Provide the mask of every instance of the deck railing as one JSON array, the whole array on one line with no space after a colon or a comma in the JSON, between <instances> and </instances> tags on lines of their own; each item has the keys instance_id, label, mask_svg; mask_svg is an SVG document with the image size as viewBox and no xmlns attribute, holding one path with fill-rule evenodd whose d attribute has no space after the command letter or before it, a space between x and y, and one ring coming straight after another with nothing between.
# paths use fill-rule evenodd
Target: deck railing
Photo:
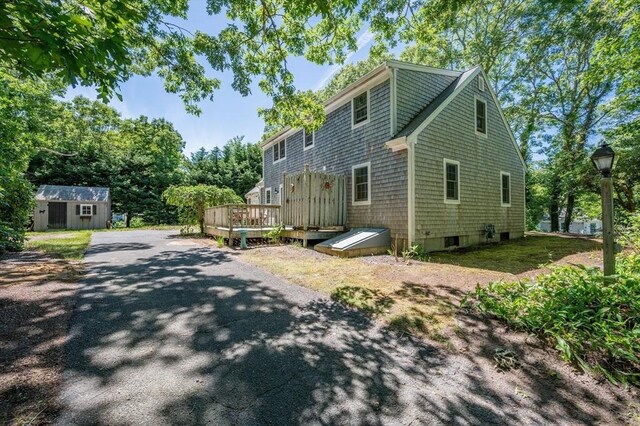
<instances>
[{"instance_id":1,"label":"deck railing","mask_svg":"<svg viewBox=\"0 0 640 426\"><path fill-rule=\"evenodd\" d=\"M242 229L264 229L271 228L281 223L280 210L280 206L274 205L234 204L217 206L207 209L205 213L205 227L213 227L231 231Z\"/></svg>"}]
</instances>

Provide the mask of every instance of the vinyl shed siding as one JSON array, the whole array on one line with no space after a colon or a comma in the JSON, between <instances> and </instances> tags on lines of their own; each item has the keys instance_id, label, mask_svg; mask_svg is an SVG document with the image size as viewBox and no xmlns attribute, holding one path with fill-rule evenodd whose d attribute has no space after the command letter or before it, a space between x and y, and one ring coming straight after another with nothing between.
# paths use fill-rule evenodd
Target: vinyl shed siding
<instances>
[{"instance_id":1,"label":"vinyl shed siding","mask_svg":"<svg viewBox=\"0 0 640 426\"><path fill-rule=\"evenodd\" d=\"M429 250L444 249L444 237L460 235L460 245L464 246L484 241L484 230L487 224L494 224L497 236L493 239L498 241L500 232L510 232L511 239L524 236L524 172L522 164L488 89L483 92L478 91L477 76L418 136L416 147L416 196L415 200L416 216L416 242L423 244ZM444 177L443 162L444 158L460 162L460 204L444 204ZM488 114L488 138L475 134L475 96L486 101ZM511 173L511 207L501 207L501 171Z\"/></svg>"},{"instance_id":2,"label":"vinyl shed siding","mask_svg":"<svg viewBox=\"0 0 640 426\"><path fill-rule=\"evenodd\" d=\"M402 129L423 109L430 103L456 79L455 77L423 72L401 69L396 69L397 113L397 124L394 133Z\"/></svg>"},{"instance_id":3,"label":"vinyl shed siding","mask_svg":"<svg viewBox=\"0 0 640 426\"><path fill-rule=\"evenodd\" d=\"M384 144L389 140L390 112L390 82L386 81L370 89L370 119L369 123L352 130L351 125L351 102L346 103L327 115L325 123L316 133L314 147L303 151L302 130L287 139L286 146L286 160L273 164L273 146L264 151L264 187L274 190L279 187L284 172L290 174L302 171L305 164L309 164L311 170L325 170L329 173L345 174L347 183L347 226L351 228L358 227L385 227L391 229L393 237L398 234L400 238L407 238L407 159L406 152L392 153ZM352 166L371 161L371 204L363 206L352 206ZM279 199L279 195L274 195L274 205Z\"/></svg>"}]
</instances>

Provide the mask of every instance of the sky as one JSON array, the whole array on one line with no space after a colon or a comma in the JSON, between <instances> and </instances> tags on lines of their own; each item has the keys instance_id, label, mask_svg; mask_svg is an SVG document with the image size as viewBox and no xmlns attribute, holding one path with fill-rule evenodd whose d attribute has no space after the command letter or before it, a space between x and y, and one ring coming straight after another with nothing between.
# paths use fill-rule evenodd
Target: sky
<instances>
[{"instance_id":1,"label":"sky","mask_svg":"<svg viewBox=\"0 0 640 426\"><path fill-rule=\"evenodd\" d=\"M264 122L257 114L258 107L270 107L273 102L258 89L256 80L250 95L245 98L231 88L232 72L214 74L222 80L221 88L215 92L213 101L203 101L200 105L202 112L199 116L188 114L178 95L165 92L162 79L155 75L148 77L135 76L120 86L121 102L116 97L109 103L125 118L134 118L144 115L151 118L164 118L173 123L174 127L182 136L186 144L184 152L189 154L198 150L202 147L209 150L216 146L220 147L235 136L245 136L246 142L259 142L264 128ZM289 65L295 77L296 87L301 90L317 90L324 86L339 69L338 65L319 66L300 58L293 58ZM226 25L226 18L222 16L209 16L205 10L205 0L190 1L190 9L187 21L171 18L171 22L181 25L190 30L198 29L212 33L216 33ZM347 63L365 59L371 46L372 34L365 28L358 36L358 50L348 55ZM68 88L64 98L69 100L78 95L82 95L91 99L97 99L95 89L88 87Z\"/></svg>"}]
</instances>

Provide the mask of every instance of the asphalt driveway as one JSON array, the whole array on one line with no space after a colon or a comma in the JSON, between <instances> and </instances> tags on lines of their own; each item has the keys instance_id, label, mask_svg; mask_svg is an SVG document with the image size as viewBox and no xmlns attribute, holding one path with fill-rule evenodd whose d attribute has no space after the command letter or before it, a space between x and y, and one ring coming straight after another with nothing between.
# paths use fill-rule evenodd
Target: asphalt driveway
<instances>
[{"instance_id":1,"label":"asphalt driveway","mask_svg":"<svg viewBox=\"0 0 640 426\"><path fill-rule=\"evenodd\" d=\"M173 231L138 231L128 232L94 233L86 259L87 275L78 294L67 349L62 402L65 407L57 423L62 424L156 425L201 424L223 425L286 424L324 425L333 424L515 424L586 423L595 419L580 407L567 407L560 395L544 407L501 383L497 374L487 374L466 358L394 335L364 316L339 305L310 290L287 283L267 273L234 259L234 255L170 236Z\"/></svg>"}]
</instances>

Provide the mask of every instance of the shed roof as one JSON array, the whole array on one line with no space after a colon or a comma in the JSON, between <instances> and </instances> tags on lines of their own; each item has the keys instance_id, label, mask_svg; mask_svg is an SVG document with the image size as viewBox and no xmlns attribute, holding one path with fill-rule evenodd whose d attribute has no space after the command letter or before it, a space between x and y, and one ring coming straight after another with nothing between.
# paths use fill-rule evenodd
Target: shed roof
<instances>
[{"instance_id":1,"label":"shed roof","mask_svg":"<svg viewBox=\"0 0 640 426\"><path fill-rule=\"evenodd\" d=\"M99 202L109 202L110 192L109 188L103 187L61 186L57 185L41 185L37 190L35 198L39 201L76 201Z\"/></svg>"}]
</instances>

